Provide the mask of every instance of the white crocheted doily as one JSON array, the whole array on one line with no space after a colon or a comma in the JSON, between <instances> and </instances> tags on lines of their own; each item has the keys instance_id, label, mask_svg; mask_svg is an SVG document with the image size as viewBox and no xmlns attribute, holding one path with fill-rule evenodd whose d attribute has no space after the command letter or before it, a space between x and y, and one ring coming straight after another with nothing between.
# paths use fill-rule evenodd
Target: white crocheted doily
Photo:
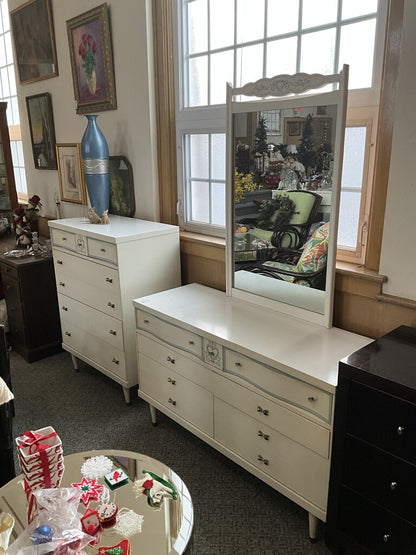
<instances>
[{"instance_id":1,"label":"white crocheted doily","mask_svg":"<svg viewBox=\"0 0 416 555\"><path fill-rule=\"evenodd\" d=\"M142 524L144 519L143 515L139 515L132 510L124 507L118 511L116 524L114 525L113 530L117 533L126 538L133 536L133 535L142 531Z\"/></svg>"},{"instance_id":2,"label":"white crocheted doily","mask_svg":"<svg viewBox=\"0 0 416 555\"><path fill-rule=\"evenodd\" d=\"M81 474L88 479L99 478L103 477L107 473L111 472L113 465L112 461L106 456L101 455L89 458L86 462L84 462L81 468Z\"/></svg>"}]
</instances>

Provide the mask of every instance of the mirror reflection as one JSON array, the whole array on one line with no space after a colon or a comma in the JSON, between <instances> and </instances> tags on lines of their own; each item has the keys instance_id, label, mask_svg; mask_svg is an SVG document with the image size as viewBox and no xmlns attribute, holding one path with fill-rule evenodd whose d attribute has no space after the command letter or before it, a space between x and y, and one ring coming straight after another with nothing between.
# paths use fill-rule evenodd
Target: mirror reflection
<instances>
[{"instance_id":1,"label":"mirror reflection","mask_svg":"<svg viewBox=\"0 0 416 555\"><path fill-rule=\"evenodd\" d=\"M234 287L293 304L320 313L324 312L324 292L326 287L328 242L330 222L337 104L237 113L233 114L234 182Z\"/></svg>"}]
</instances>

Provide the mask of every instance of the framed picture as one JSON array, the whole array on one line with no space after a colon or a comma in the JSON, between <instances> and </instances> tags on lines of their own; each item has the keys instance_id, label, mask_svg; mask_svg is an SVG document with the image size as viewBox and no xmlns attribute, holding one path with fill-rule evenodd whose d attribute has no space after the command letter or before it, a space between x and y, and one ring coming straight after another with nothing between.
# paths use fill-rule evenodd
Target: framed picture
<instances>
[{"instance_id":1,"label":"framed picture","mask_svg":"<svg viewBox=\"0 0 416 555\"><path fill-rule=\"evenodd\" d=\"M288 122L288 135L291 136L297 136L301 135L301 122L299 121L290 121L292 122Z\"/></svg>"},{"instance_id":2,"label":"framed picture","mask_svg":"<svg viewBox=\"0 0 416 555\"><path fill-rule=\"evenodd\" d=\"M18 72L20 83L24 84L57 76L58 70L52 12L51 0L30 0L10 12L10 18L15 50Z\"/></svg>"},{"instance_id":3,"label":"framed picture","mask_svg":"<svg viewBox=\"0 0 416 555\"><path fill-rule=\"evenodd\" d=\"M133 178L132 168L127 158L123 156L109 156L109 163L110 185L110 200L109 213L129 217L133 217L135 212L135 202Z\"/></svg>"},{"instance_id":4,"label":"framed picture","mask_svg":"<svg viewBox=\"0 0 416 555\"><path fill-rule=\"evenodd\" d=\"M81 157L81 148L80 143L60 143L56 145L56 151L61 199L63 201L81 204L86 204L86 192Z\"/></svg>"},{"instance_id":5,"label":"framed picture","mask_svg":"<svg viewBox=\"0 0 416 555\"><path fill-rule=\"evenodd\" d=\"M73 78L74 93L77 104L76 113L81 114L109 110L117 108L113 62L108 10L107 4L103 4L67 21L67 29Z\"/></svg>"},{"instance_id":6,"label":"framed picture","mask_svg":"<svg viewBox=\"0 0 416 555\"><path fill-rule=\"evenodd\" d=\"M55 135L51 96L48 92L26 97L29 124L34 162L36 169L57 169L55 145Z\"/></svg>"}]
</instances>

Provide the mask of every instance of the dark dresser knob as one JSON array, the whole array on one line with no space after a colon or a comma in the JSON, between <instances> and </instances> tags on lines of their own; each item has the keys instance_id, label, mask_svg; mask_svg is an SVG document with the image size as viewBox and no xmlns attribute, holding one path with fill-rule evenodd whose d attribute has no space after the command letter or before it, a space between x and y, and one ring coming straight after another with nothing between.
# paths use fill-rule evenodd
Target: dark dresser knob
<instances>
[{"instance_id":1,"label":"dark dresser knob","mask_svg":"<svg viewBox=\"0 0 416 555\"><path fill-rule=\"evenodd\" d=\"M390 484L390 490L392 491L396 490L398 485L397 482L393 481Z\"/></svg>"}]
</instances>

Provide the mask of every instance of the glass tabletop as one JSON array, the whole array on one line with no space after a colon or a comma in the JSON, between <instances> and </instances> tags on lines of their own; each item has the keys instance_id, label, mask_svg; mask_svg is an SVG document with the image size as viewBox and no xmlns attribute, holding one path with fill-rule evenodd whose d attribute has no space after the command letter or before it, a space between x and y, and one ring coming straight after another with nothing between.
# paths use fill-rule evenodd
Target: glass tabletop
<instances>
[{"instance_id":1,"label":"glass tabletop","mask_svg":"<svg viewBox=\"0 0 416 555\"><path fill-rule=\"evenodd\" d=\"M110 491L110 501L114 502L119 509L123 508L130 509L143 517L142 531L130 537L131 553L151 553L155 555L182 554L185 550L192 534L193 522L193 509L191 497L185 484L174 471L159 461L145 455L128 451L112 450L95 450L64 456L65 470L60 487L67 487L82 480L81 468L84 462L91 457L106 456L113 462L113 470L120 468L128 475L129 483ZM16 518L10 545L27 526L26 498L23 487L23 476L20 475L0 488L0 510L11 514ZM143 471L149 471L172 484L178 493L177 500L165 498L159 510L149 506L145 495L136 496L132 487L133 482L144 477ZM111 528L103 528L101 542L93 547L87 546L86 553L97 554L97 547L115 545L123 538ZM92 509L97 508L98 502L90 502L88 506ZM79 512L84 514L86 507L80 503ZM97 483L104 484L104 478L99 478Z\"/></svg>"}]
</instances>

